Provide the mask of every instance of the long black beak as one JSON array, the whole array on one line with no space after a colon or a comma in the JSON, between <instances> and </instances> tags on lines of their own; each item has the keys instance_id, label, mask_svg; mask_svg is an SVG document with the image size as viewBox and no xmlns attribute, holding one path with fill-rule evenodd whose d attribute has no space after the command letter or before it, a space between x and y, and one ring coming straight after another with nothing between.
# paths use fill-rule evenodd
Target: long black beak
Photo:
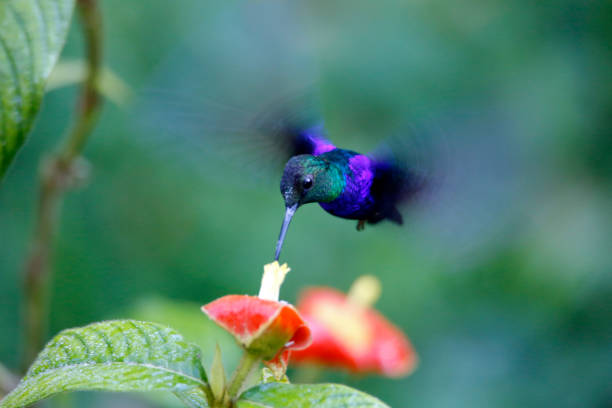
<instances>
[{"instance_id":1,"label":"long black beak","mask_svg":"<svg viewBox=\"0 0 612 408\"><path fill-rule=\"evenodd\" d=\"M297 203L292 206L287 206L284 218L278 240L276 245L275 256L275 260L278 260L279 258L285 236L292 218L298 206Z\"/></svg>"}]
</instances>

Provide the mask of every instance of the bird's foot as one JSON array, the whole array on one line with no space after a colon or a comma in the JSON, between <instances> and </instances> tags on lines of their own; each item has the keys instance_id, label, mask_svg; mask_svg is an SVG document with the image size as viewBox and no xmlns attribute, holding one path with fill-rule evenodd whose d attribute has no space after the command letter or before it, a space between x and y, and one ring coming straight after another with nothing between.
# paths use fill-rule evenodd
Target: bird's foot
<instances>
[{"instance_id":1,"label":"bird's foot","mask_svg":"<svg viewBox=\"0 0 612 408\"><path fill-rule=\"evenodd\" d=\"M366 220L359 220L356 227L357 231L361 231L364 230L365 226Z\"/></svg>"}]
</instances>

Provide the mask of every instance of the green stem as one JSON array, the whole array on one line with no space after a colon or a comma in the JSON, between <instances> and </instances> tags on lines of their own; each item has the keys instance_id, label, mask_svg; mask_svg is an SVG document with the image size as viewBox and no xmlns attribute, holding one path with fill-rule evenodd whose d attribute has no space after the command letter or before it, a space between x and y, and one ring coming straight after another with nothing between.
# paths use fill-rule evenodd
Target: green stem
<instances>
[{"instance_id":1,"label":"green stem","mask_svg":"<svg viewBox=\"0 0 612 408\"><path fill-rule=\"evenodd\" d=\"M228 394L231 399L236 398L244 382L252 370L262 358L252 353L245 351L241 360L236 370L233 375L232 379L228 387Z\"/></svg>"},{"instance_id":2,"label":"green stem","mask_svg":"<svg viewBox=\"0 0 612 408\"><path fill-rule=\"evenodd\" d=\"M47 310L52 273L50 262L52 244L63 193L78 184L84 173L83 161L79 156L98 116L101 103L101 99L95 85L98 81L102 56L102 36L101 17L96 0L78 0L77 5L86 45L87 73L81 91L74 124L68 133L59 151L44 159L41 163L39 195L35 228L24 267L24 317L23 332L24 350L21 367L25 371L43 345L46 335L48 315Z\"/></svg>"},{"instance_id":3,"label":"green stem","mask_svg":"<svg viewBox=\"0 0 612 408\"><path fill-rule=\"evenodd\" d=\"M61 161L68 164L80 154L95 123L101 106L101 97L97 88L101 71L102 57L102 32L101 15L97 6L97 0L78 0L77 4L85 40L87 67L86 76L81 91L80 101L77 107L77 118L71 132L67 137L62 150L58 155Z\"/></svg>"},{"instance_id":4,"label":"green stem","mask_svg":"<svg viewBox=\"0 0 612 408\"><path fill-rule=\"evenodd\" d=\"M206 385L202 386L201 387L206 397L208 404L211 408L215 408L215 398L213 394L212 390L209 384L207 383Z\"/></svg>"}]
</instances>

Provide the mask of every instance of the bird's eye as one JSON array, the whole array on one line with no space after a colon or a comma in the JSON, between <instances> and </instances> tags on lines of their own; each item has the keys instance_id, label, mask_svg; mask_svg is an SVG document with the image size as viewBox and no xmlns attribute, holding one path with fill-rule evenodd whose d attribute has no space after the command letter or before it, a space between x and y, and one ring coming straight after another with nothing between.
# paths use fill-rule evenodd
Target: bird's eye
<instances>
[{"instance_id":1,"label":"bird's eye","mask_svg":"<svg viewBox=\"0 0 612 408\"><path fill-rule=\"evenodd\" d=\"M312 187L313 181L311 176L306 176L308 177L305 177L302 183L303 189L306 190L310 189Z\"/></svg>"}]
</instances>

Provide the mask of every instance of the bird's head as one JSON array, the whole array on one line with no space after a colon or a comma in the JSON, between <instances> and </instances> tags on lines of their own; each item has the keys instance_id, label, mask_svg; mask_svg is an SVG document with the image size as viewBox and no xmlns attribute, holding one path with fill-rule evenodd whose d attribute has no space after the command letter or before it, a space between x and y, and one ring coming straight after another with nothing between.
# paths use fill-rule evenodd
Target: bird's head
<instances>
[{"instance_id":1,"label":"bird's head","mask_svg":"<svg viewBox=\"0 0 612 408\"><path fill-rule=\"evenodd\" d=\"M287 163L284 170L280 185L280 191L285 201L286 207L291 207L313 202L328 202L334 200L342 190L344 184L339 182L340 176L333 165L332 167L329 162L319 157L305 154L292 157Z\"/></svg>"},{"instance_id":2,"label":"bird's head","mask_svg":"<svg viewBox=\"0 0 612 408\"><path fill-rule=\"evenodd\" d=\"M276 249L275 260L279 257L285 235L290 222L295 212L300 205L313 202L330 202L337 198L344 189L345 180L339 168L328 161L318 156L305 154L292 157L286 164L280 184L280 190L285 202L286 210L284 219Z\"/></svg>"}]
</instances>

